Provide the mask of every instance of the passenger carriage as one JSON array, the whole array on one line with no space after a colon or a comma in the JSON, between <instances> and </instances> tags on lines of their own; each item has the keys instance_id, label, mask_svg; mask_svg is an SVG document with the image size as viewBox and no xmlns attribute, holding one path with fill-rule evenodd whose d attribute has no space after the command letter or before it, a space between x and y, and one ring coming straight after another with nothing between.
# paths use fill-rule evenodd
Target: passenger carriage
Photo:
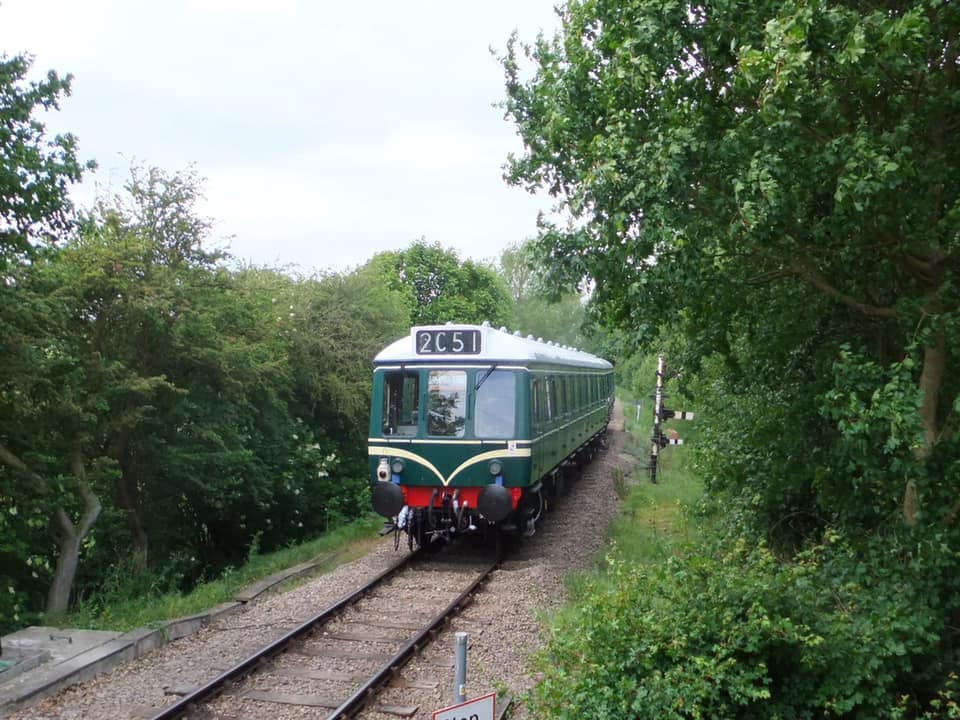
<instances>
[{"instance_id":1,"label":"passenger carriage","mask_svg":"<svg viewBox=\"0 0 960 720\"><path fill-rule=\"evenodd\" d=\"M456 534L494 528L532 533L545 508L562 489L565 469L589 459L606 428L612 405L613 375L611 363L587 353L484 325L418 326L375 357L368 451L374 509L410 536L410 545Z\"/></svg>"}]
</instances>

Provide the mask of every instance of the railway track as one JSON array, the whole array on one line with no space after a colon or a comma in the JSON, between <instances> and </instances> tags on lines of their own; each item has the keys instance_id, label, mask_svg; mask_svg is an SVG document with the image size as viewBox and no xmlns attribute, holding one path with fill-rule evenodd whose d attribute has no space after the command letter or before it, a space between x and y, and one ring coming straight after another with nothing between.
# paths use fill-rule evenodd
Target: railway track
<instances>
[{"instance_id":1,"label":"railway track","mask_svg":"<svg viewBox=\"0 0 960 720\"><path fill-rule=\"evenodd\" d=\"M185 692L179 700L153 715L150 720L169 720L193 717L232 717L231 710L217 711L218 704L244 704L244 716L251 715L249 703L316 708L330 720L352 717L375 699L379 691L415 653L424 648L451 617L468 605L503 559L503 554L481 546L465 548L461 542L430 555L421 550L405 556L356 591L352 591L321 612L205 684ZM417 706L380 704L375 710L403 718L416 714ZM268 708L261 715L276 717ZM449 675L452 681L452 660Z\"/></svg>"}]
</instances>

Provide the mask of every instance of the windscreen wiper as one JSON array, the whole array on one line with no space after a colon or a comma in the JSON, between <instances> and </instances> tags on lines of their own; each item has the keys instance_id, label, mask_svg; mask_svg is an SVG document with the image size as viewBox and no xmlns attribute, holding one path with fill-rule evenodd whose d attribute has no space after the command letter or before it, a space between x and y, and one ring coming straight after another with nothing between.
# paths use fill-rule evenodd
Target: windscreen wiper
<instances>
[{"instance_id":1,"label":"windscreen wiper","mask_svg":"<svg viewBox=\"0 0 960 720\"><path fill-rule=\"evenodd\" d=\"M488 378L496 368L498 364L494 363L491 367L487 369L480 379L476 383L475 387L475 391L478 390L481 386Z\"/></svg>"}]
</instances>

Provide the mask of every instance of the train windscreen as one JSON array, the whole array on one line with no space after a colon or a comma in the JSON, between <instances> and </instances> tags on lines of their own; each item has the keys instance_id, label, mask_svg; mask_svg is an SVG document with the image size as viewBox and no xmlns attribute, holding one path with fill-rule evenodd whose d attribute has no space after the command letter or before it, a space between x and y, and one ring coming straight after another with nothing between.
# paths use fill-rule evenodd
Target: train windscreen
<instances>
[{"instance_id":1,"label":"train windscreen","mask_svg":"<svg viewBox=\"0 0 960 720\"><path fill-rule=\"evenodd\" d=\"M467 375L465 371L455 370L431 370L428 374L427 396L428 408L427 434L434 436L463 437L466 424Z\"/></svg>"},{"instance_id":2,"label":"train windscreen","mask_svg":"<svg viewBox=\"0 0 960 720\"><path fill-rule=\"evenodd\" d=\"M515 434L516 383L516 376L511 371L493 370L479 385L476 392L474 430L476 438L512 438Z\"/></svg>"}]
</instances>

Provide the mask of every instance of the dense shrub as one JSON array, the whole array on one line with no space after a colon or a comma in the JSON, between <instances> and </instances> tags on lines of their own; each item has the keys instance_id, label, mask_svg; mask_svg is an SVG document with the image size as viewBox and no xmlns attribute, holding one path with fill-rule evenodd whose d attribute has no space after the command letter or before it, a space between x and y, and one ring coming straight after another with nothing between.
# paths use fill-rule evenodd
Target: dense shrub
<instances>
[{"instance_id":1,"label":"dense shrub","mask_svg":"<svg viewBox=\"0 0 960 720\"><path fill-rule=\"evenodd\" d=\"M616 582L587 582L581 604L557 619L549 644L538 660L544 676L536 692L538 716L557 718L791 718L894 718L918 715L938 691L941 711L946 712L952 690L935 686L950 658L941 657L941 637L947 623L944 598L931 590L939 579L955 570L956 561L937 538L915 539L913 557L909 557L891 540L877 540L869 553L857 552L835 535L828 535L823 543L783 563L764 546L750 547L743 539L690 549L658 566L639 566L611 560L607 571Z\"/></svg>"}]
</instances>

